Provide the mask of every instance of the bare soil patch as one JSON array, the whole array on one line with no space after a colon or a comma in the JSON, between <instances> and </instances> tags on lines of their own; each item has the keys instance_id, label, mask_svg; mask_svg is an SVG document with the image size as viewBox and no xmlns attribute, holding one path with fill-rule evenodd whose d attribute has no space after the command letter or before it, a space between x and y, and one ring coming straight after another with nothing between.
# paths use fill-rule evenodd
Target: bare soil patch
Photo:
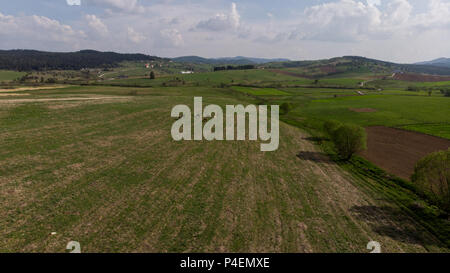
<instances>
[{"instance_id":1,"label":"bare soil patch","mask_svg":"<svg viewBox=\"0 0 450 273\"><path fill-rule=\"evenodd\" d=\"M66 85L62 85L60 86L49 86L31 87L24 87L8 89L0 89L0 92L13 92L24 91L41 90L59 89L69 87Z\"/></svg>"},{"instance_id":2,"label":"bare soil patch","mask_svg":"<svg viewBox=\"0 0 450 273\"><path fill-rule=\"evenodd\" d=\"M0 97L13 96L27 96L31 94L26 93L0 93Z\"/></svg>"},{"instance_id":3,"label":"bare soil patch","mask_svg":"<svg viewBox=\"0 0 450 273\"><path fill-rule=\"evenodd\" d=\"M328 65L326 66L321 66L320 69L322 73L326 73L328 74L332 73L336 73L337 71L335 66Z\"/></svg>"},{"instance_id":4,"label":"bare soil patch","mask_svg":"<svg viewBox=\"0 0 450 273\"><path fill-rule=\"evenodd\" d=\"M272 72L285 75L296 77L303 78L310 78L312 77L304 74L292 72L284 70L274 69L273 70L269 70Z\"/></svg>"},{"instance_id":5,"label":"bare soil patch","mask_svg":"<svg viewBox=\"0 0 450 273\"><path fill-rule=\"evenodd\" d=\"M433 152L441 150L447 150L450 146L450 140L415 132L413 132L381 126L367 127L366 129L368 136L368 150L360 154L365 158L383 169L401 178L409 180L414 171L414 167L418 160Z\"/></svg>"},{"instance_id":6,"label":"bare soil patch","mask_svg":"<svg viewBox=\"0 0 450 273\"><path fill-rule=\"evenodd\" d=\"M433 82L450 81L450 76L443 76L429 75L423 74L403 73L396 73L393 78L396 80L406 81L419 82Z\"/></svg>"},{"instance_id":7,"label":"bare soil patch","mask_svg":"<svg viewBox=\"0 0 450 273\"><path fill-rule=\"evenodd\" d=\"M377 112L377 110L372 108L350 108L349 110L353 112L362 113L368 113Z\"/></svg>"},{"instance_id":8,"label":"bare soil patch","mask_svg":"<svg viewBox=\"0 0 450 273\"><path fill-rule=\"evenodd\" d=\"M0 103L19 103L38 102L43 102L64 101L81 101L102 100L123 99L129 99L129 97L119 96L109 96L107 97L79 97L59 98L38 99L16 99L0 100Z\"/></svg>"}]
</instances>

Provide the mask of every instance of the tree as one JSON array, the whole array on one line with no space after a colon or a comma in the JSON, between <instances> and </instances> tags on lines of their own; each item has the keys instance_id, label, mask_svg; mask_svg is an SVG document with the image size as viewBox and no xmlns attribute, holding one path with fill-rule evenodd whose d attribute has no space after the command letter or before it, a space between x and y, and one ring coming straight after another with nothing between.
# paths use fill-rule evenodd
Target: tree
<instances>
[{"instance_id":1,"label":"tree","mask_svg":"<svg viewBox=\"0 0 450 273\"><path fill-rule=\"evenodd\" d=\"M367 147L367 135L364 128L360 126L349 124L342 125L333 132L332 133L331 137L339 154L343 159L348 160L355 154L366 149Z\"/></svg>"},{"instance_id":2,"label":"tree","mask_svg":"<svg viewBox=\"0 0 450 273\"><path fill-rule=\"evenodd\" d=\"M150 73L150 79L155 79L155 74L152 70Z\"/></svg>"},{"instance_id":3,"label":"tree","mask_svg":"<svg viewBox=\"0 0 450 273\"><path fill-rule=\"evenodd\" d=\"M329 120L324 123L324 130L329 137L332 137L337 129L341 127L342 125L343 124L339 122L334 120Z\"/></svg>"},{"instance_id":4,"label":"tree","mask_svg":"<svg viewBox=\"0 0 450 273\"><path fill-rule=\"evenodd\" d=\"M415 171L411 179L420 191L439 204L442 208L448 212L450 211L450 148L446 151L441 151L433 153L420 160L415 167Z\"/></svg>"},{"instance_id":5,"label":"tree","mask_svg":"<svg viewBox=\"0 0 450 273\"><path fill-rule=\"evenodd\" d=\"M289 103L282 103L280 107L281 114L288 114L290 110L291 107Z\"/></svg>"},{"instance_id":6,"label":"tree","mask_svg":"<svg viewBox=\"0 0 450 273\"><path fill-rule=\"evenodd\" d=\"M442 89L441 92L445 97L450 97L450 89Z\"/></svg>"}]
</instances>

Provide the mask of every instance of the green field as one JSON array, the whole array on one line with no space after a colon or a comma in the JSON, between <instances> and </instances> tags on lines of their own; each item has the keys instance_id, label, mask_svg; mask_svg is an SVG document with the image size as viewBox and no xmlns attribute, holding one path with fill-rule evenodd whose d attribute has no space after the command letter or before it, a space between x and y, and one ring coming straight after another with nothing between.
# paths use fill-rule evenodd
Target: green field
<instances>
[{"instance_id":1,"label":"green field","mask_svg":"<svg viewBox=\"0 0 450 273\"><path fill-rule=\"evenodd\" d=\"M7 82L12 81L21 77L27 73L21 72L12 71L0 70L0 82Z\"/></svg>"},{"instance_id":2,"label":"green field","mask_svg":"<svg viewBox=\"0 0 450 273\"><path fill-rule=\"evenodd\" d=\"M136 79L117 79L105 82L105 84L121 84L131 86L135 85L144 87L149 86L161 86L164 84L167 86L179 86L186 85L207 86L238 83L251 85L277 83L282 81L285 82L296 83L294 82L302 83L304 82L311 83L311 80L302 81L296 77L285 75L280 75L276 73L265 70L245 70L243 71L227 71L202 73L170 75L158 77L154 80L138 78Z\"/></svg>"},{"instance_id":3,"label":"green field","mask_svg":"<svg viewBox=\"0 0 450 273\"><path fill-rule=\"evenodd\" d=\"M368 163L361 163L361 168L335 161L315 141L310 129L320 128L322 120L333 119L364 125L383 125L403 128L449 138L450 100L435 91L430 98L426 92L412 92L401 90L365 91L366 95L358 95L359 88L310 87L313 80L297 78L264 70L233 71L161 77L153 81L148 79L124 79L110 82L124 84L137 83L138 87L123 87L106 85L78 86L56 89L20 91L0 97L0 239L0 252L64 252L66 244L73 240L80 242L84 252L367 252L366 244L373 240L381 242L383 252L449 252L449 220L440 218L438 209L417 195L409 183L380 176L375 172L367 172ZM170 117L171 108L179 104L192 106L195 95L203 97L203 105L255 104L263 102L270 104L289 103L292 107L290 112L282 116L280 148L275 152L262 154L259 142L243 141L173 141L169 132L175 119ZM351 112L349 108L373 108L377 112L367 113ZM339 79L340 84L356 84L356 79ZM306 86L289 87L303 82Z\"/></svg>"},{"instance_id":4,"label":"green field","mask_svg":"<svg viewBox=\"0 0 450 273\"><path fill-rule=\"evenodd\" d=\"M273 88L260 88L248 87L234 86L233 89L237 91L241 92L258 96L276 96L280 95L282 96L289 95L289 93L284 92L280 90Z\"/></svg>"},{"instance_id":5,"label":"green field","mask_svg":"<svg viewBox=\"0 0 450 273\"><path fill-rule=\"evenodd\" d=\"M410 96L400 95L378 95L356 96L312 100L292 112L298 115L322 120L333 119L345 122L358 124L362 126L367 126L382 125L392 127L401 127L450 139L450 100L441 96L428 97L415 95ZM357 113L350 109L371 108L375 112L367 113Z\"/></svg>"},{"instance_id":6,"label":"green field","mask_svg":"<svg viewBox=\"0 0 450 273\"><path fill-rule=\"evenodd\" d=\"M445 87L450 87L450 82L448 81L434 82L411 82L390 79L386 80L374 80L372 81L367 83L367 87L372 87L388 89L400 89L404 90L410 87L421 89L425 89L432 88L439 89Z\"/></svg>"}]
</instances>

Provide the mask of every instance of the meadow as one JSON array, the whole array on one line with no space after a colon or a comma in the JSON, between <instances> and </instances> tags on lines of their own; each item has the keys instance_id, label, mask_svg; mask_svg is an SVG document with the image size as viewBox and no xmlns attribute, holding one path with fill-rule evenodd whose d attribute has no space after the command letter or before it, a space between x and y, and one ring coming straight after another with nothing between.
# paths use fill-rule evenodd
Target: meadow
<instances>
[{"instance_id":1,"label":"meadow","mask_svg":"<svg viewBox=\"0 0 450 273\"><path fill-rule=\"evenodd\" d=\"M10 71L4 70L0 70L0 82L7 82L12 81L21 77L27 73L22 72Z\"/></svg>"},{"instance_id":2,"label":"meadow","mask_svg":"<svg viewBox=\"0 0 450 273\"><path fill-rule=\"evenodd\" d=\"M273 88L256 88L250 87L234 86L233 89L234 90L245 93L258 96L274 96L285 95L289 95L289 93Z\"/></svg>"},{"instance_id":3,"label":"meadow","mask_svg":"<svg viewBox=\"0 0 450 273\"><path fill-rule=\"evenodd\" d=\"M391 127L404 128L437 136L450 139L450 100L438 94L431 97L414 94L409 95L401 94L397 95L385 94L377 95L353 96L312 100L298 108L293 110L293 114L311 118L325 120L332 119L344 122L357 124L364 127L381 125ZM373 110L370 112L358 112L351 109L367 109Z\"/></svg>"},{"instance_id":4,"label":"meadow","mask_svg":"<svg viewBox=\"0 0 450 273\"><path fill-rule=\"evenodd\" d=\"M151 79L127 79L104 82L100 85L67 86L59 89L21 90L7 96L0 96L0 242L0 252L64 252L66 244L71 240L80 241L83 252L367 252L366 245L371 240L382 242L383 252L449 252L448 221L439 217L439 210L418 195L410 184L367 170L369 163L356 159L356 163L342 163L333 159L326 147L318 146L314 130L318 130L323 120L334 119L364 125L403 126L408 129L448 137L449 100L436 91L430 98L425 93L396 90L385 90L360 96L357 87L351 88L360 79L338 79L345 88L309 87L314 81L264 70L175 75ZM240 141L206 142L174 142L169 133L174 119L169 116L172 107L179 104L193 105L193 96L202 96L204 104L291 104L291 111L282 116L280 149L272 153L261 153L259 142ZM377 112L365 113L351 112L349 108L374 108ZM293 88L285 87L293 83L306 85ZM111 86L107 83L127 85L138 87ZM283 87L266 87L277 84Z\"/></svg>"}]
</instances>

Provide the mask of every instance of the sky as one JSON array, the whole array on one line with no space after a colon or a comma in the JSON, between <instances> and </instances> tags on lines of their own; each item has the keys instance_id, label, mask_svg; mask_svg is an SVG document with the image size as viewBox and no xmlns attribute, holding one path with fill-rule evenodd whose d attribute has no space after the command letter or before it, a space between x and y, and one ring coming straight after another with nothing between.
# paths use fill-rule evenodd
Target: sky
<instances>
[{"instance_id":1,"label":"sky","mask_svg":"<svg viewBox=\"0 0 450 273\"><path fill-rule=\"evenodd\" d=\"M355 55L395 62L410 63L450 56L450 0L247 0L62 0L0 0L0 49L32 49L63 52L90 49L128 53L142 53L164 57L195 55L206 57L219 57L242 56L270 58L288 58L294 60L310 60L349 55Z\"/></svg>"}]
</instances>

